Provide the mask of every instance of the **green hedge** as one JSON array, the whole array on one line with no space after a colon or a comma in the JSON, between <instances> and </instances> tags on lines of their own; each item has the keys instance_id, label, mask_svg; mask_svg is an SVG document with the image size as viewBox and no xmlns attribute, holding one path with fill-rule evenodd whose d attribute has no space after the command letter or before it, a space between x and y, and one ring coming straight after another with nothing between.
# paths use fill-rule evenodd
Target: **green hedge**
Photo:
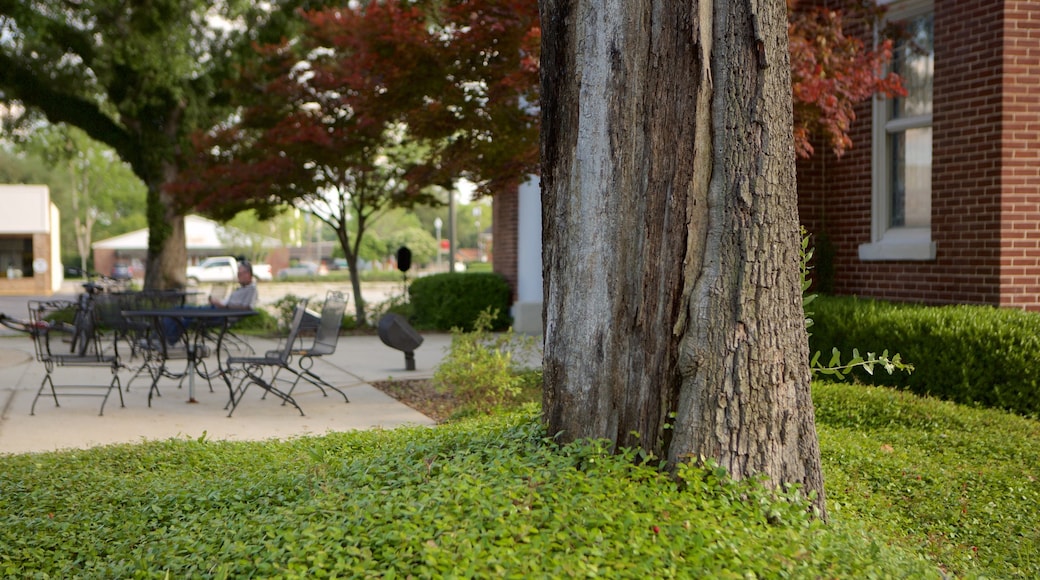
<instances>
[{"instance_id":1,"label":"green hedge","mask_svg":"<svg viewBox=\"0 0 1040 580\"><path fill-rule=\"evenodd\" d=\"M868 382L906 388L918 394L927 394L958 402L1005 409L1029 416L1040 416L1040 375L1037 371L1040 360L1040 314L983 306L955 306L931 307L843 297L820 297L810 305L811 317L815 322L811 329L810 346L812 352L821 351L826 355L835 346L847 357L855 347L862 353L887 351L899 354L916 369L911 373L877 373L872 378L859 370L856 377Z\"/></svg>"},{"instance_id":2,"label":"green hedge","mask_svg":"<svg viewBox=\"0 0 1040 580\"><path fill-rule=\"evenodd\" d=\"M412 309L412 321L416 327L424 329L449 330L456 327L470 332L478 315L487 308L499 310L492 324L492 330L504 330L511 325L510 309L511 291L507 281L500 274L488 273L447 273L418 278L411 283L409 293Z\"/></svg>"}]
</instances>

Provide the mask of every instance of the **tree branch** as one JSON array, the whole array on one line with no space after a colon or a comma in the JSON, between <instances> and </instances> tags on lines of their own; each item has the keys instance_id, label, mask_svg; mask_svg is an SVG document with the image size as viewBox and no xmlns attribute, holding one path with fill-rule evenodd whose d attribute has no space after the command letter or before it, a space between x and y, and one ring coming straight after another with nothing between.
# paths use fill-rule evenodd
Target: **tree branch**
<instances>
[{"instance_id":1,"label":"tree branch","mask_svg":"<svg viewBox=\"0 0 1040 580\"><path fill-rule=\"evenodd\" d=\"M91 137L112 147L126 161L134 168L141 162L141 152L134 141L123 127L101 111L97 104L76 95L55 91L45 79L41 79L34 71L7 55L0 53L0 86L8 92L8 96L20 100L25 106L38 109L53 123L64 122L82 129Z\"/></svg>"}]
</instances>

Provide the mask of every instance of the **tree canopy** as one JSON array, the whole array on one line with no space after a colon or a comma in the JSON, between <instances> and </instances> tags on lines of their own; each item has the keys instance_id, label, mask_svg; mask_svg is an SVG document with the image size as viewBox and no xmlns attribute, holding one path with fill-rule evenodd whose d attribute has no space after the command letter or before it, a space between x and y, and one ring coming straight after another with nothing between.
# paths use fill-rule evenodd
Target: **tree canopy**
<instances>
[{"instance_id":1,"label":"tree canopy","mask_svg":"<svg viewBox=\"0 0 1040 580\"><path fill-rule=\"evenodd\" d=\"M232 64L250 56L252 43L280 38L288 29L296 0L255 3L248 0L227 0L216 3L193 0L156 0L128 3L117 0L85 0L73 3L53 0L0 0L0 102L21 104L29 115L42 115L52 123L66 123L81 129L94 139L112 147L148 187L149 252L146 283L149 288L183 284L186 253L184 248L182 211L162 189L176 173L188 136L196 127L208 127L227 114L228 96L221 83L235 72Z\"/></svg>"},{"instance_id":2,"label":"tree canopy","mask_svg":"<svg viewBox=\"0 0 1040 580\"><path fill-rule=\"evenodd\" d=\"M63 263L77 263L83 270L88 270L92 241L147 226L144 217L146 192L142 183L111 149L89 138L81 130L64 125L47 125L34 129L17 147L31 158L39 159L50 168L49 176L45 182L51 184L52 198L61 211ZM76 262L69 262L74 256Z\"/></svg>"},{"instance_id":3,"label":"tree canopy","mask_svg":"<svg viewBox=\"0 0 1040 580\"><path fill-rule=\"evenodd\" d=\"M435 201L430 186L452 187L456 180L467 176L489 190L520 181L536 167L537 110L528 104L537 102L537 17L533 3L492 0L451 2L426 5L391 1L301 13L305 24L296 37L257 47L259 59L241 68L234 91L236 112L223 123L194 135L194 156L171 189L183 203L222 218L249 207L263 213L291 203L312 213L336 232L360 297L357 263L366 228L388 209ZM355 300L358 322L365 323L364 302Z\"/></svg>"}]
</instances>

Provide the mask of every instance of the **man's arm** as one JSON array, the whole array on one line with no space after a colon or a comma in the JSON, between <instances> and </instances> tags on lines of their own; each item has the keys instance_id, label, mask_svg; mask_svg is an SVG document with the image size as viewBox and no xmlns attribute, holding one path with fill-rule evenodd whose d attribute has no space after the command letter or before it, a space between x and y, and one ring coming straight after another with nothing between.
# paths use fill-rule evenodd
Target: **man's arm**
<instances>
[{"instance_id":1,"label":"man's arm","mask_svg":"<svg viewBox=\"0 0 1040 580\"><path fill-rule=\"evenodd\" d=\"M251 309L257 300L258 296L257 286L253 283L236 289L228 298L222 306L231 309Z\"/></svg>"}]
</instances>

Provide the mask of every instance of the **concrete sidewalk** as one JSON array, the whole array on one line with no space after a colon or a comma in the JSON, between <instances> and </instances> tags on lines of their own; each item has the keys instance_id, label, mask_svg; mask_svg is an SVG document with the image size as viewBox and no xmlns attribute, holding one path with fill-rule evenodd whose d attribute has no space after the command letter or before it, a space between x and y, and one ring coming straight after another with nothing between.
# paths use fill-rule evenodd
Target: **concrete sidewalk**
<instances>
[{"instance_id":1,"label":"concrete sidewalk","mask_svg":"<svg viewBox=\"0 0 1040 580\"><path fill-rule=\"evenodd\" d=\"M142 376L125 389L133 372L121 371L125 407L121 408L118 394L113 391L105 406L103 417L98 415L101 397L59 397L60 407L56 407L48 391L38 401L33 417L28 413L45 372L43 365L35 360L31 340L26 336L0 336L0 454L47 451L172 438L206 438L212 440L258 440L322 434L334 431L434 424L432 420L369 385L372 380L430 378L451 343L450 334L423 334L424 342L415 352L416 371L406 371L404 354L384 345L377 336L341 336L335 355L315 359L314 371L347 394L349 403L333 391L325 398L318 389L302 382L293 394L306 415L272 397L262 400L263 390L251 386L231 419L224 409L229 393L222 379L214 379L212 394L205 380L196 380L196 403L188 403L188 385L179 390L171 379L160 380L162 396L153 400L151 409L147 404L149 380ZM109 369L57 368L54 375L57 383L73 381L106 384L112 379ZM249 337L249 343L260 353L275 346L276 341Z\"/></svg>"}]
</instances>

